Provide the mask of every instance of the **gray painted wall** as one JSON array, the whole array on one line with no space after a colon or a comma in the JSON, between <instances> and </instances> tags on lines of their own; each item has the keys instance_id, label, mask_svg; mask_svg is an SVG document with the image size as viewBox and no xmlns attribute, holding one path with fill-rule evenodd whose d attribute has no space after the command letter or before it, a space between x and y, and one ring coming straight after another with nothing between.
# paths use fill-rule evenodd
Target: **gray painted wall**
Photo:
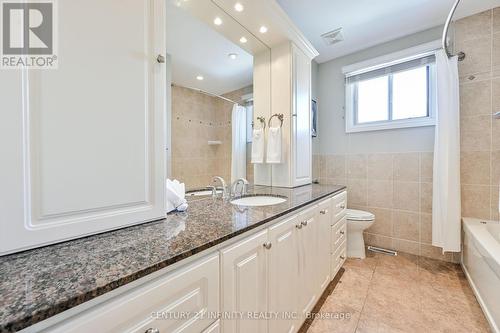
<instances>
[{"instance_id":1,"label":"gray painted wall","mask_svg":"<svg viewBox=\"0 0 500 333\"><path fill-rule=\"evenodd\" d=\"M442 27L437 27L373 47L339 58L318 65L313 62L312 73L312 97L317 96L319 124L318 137L313 140L313 154L335 154L401 152L433 151L434 139L434 127L424 127L345 134L344 105L344 77L342 73L342 67L348 65L394 52L441 38Z\"/></svg>"}]
</instances>

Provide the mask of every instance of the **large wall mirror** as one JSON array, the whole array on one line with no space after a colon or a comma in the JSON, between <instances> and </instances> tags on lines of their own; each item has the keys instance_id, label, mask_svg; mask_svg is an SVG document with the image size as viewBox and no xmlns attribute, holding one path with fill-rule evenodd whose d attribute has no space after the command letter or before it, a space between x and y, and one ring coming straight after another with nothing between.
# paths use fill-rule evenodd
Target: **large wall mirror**
<instances>
[{"instance_id":1,"label":"large wall mirror","mask_svg":"<svg viewBox=\"0 0 500 333\"><path fill-rule=\"evenodd\" d=\"M202 189L212 184L215 176L223 177L228 185L239 178L245 178L252 184L271 185L271 172L268 166L251 163L252 135L252 126L261 127L262 123L257 118L269 119L270 111L270 49L212 1L208 0L169 0L167 8L167 80L169 84L167 128L168 138L168 177L185 183L188 190Z\"/></svg>"}]
</instances>

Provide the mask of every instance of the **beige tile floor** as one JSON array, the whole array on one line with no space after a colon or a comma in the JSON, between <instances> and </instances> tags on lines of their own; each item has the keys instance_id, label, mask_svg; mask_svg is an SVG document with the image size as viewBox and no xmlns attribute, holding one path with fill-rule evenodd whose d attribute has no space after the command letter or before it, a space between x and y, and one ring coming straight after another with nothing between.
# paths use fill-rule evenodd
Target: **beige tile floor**
<instances>
[{"instance_id":1,"label":"beige tile floor","mask_svg":"<svg viewBox=\"0 0 500 333\"><path fill-rule=\"evenodd\" d=\"M333 291L328 297L320 310L319 315L323 314L323 318L317 316L307 331L309 333L348 333L384 333L443 332L458 333L489 332L488 324L459 265L434 260L426 258L402 254L395 257L369 253L365 260L350 259L344 264L345 272ZM328 316L338 319L324 319Z\"/></svg>"}]
</instances>

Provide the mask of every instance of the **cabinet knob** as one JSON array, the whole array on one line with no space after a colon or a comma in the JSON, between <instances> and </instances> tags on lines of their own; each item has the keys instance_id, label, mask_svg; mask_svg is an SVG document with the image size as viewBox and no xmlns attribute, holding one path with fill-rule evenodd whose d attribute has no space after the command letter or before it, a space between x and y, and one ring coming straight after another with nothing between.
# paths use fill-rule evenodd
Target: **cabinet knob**
<instances>
[{"instance_id":1,"label":"cabinet knob","mask_svg":"<svg viewBox=\"0 0 500 333\"><path fill-rule=\"evenodd\" d=\"M340 258L340 259L344 260L345 258L345 257L341 255Z\"/></svg>"},{"instance_id":2,"label":"cabinet knob","mask_svg":"<svg viewBox=\"0 0 500 333\"><path fill-rule=\"evenodd\" d=\"M344 231L340 231L340 234L344 235L346 233Z\"/></svg>"},{"instance_id":3,"label":"cabinet knob","mask_svg":"<svg viewBox=\"0 0 500 333\"><path fill-rule=\"evenodd\" d=\"M297 224L296 227L298 229L302 229L303 225L302 227L302 224Z\"/></svg>"},{"instance_id":4,"label":"cabinet knob","mask_svg":"<svg viewBox=\"0 0 500 333\"><path fill-rule=\"evenodd\" d=\"M147 333L160 333L160 330L156 328L149 328L144 332Z\"/></svg>"},{"instance_id":5,"label":"cabinet knob","mask_svg":"<svg viewBox=\"0 0 500 333\"><path fill-rule=\"evenodd\" d=\"M308 221L303 221L302 220L301 225L306 226L308 225Z\"/></svg>"},{"instance_id":6,"label":"cabinet knob","mask_svg":"<svg viewBox=\"0 0 500 333\"><path fill-rule=\"evenodd\" d=\"M166 61L165 55L164 57L163 55L159 54L157 57L157 62L160 63L165 63ZM151 333L155 333L157 332L153 332ZM146 332L149 333L151 332Z\"/></svg>"},{"instance_id":7,"label":"cabinet knob","mask_svg":"<svg viewBox=\"0 0 500 333\"><path fill-rule=\"evenodd\" d=\"M345 204L341 204L340 207L341 209L345 209L346 208Z\"/></svg>"},{"instance_id":8,"label":"cabinet knob","mask_svg":"<svg viewBox=\"0 0 500 333\"><path fill-rule=\"evenodd\" d=\"M320 213L320 214L324 215L328 213L328 211L326 208L325 210L321 210Z\"/></svg>"},{"instance_id":9,"label":"cabinet knob","mask_svg":"<svg viewBox=\"0 0 500 333\"><path fill-rule=\"evenodd\" d=\"M267 242L263 244L263 247L266 249L271 249L272 245L272 244L271 242Z\"/></svg>"}]
</instances>

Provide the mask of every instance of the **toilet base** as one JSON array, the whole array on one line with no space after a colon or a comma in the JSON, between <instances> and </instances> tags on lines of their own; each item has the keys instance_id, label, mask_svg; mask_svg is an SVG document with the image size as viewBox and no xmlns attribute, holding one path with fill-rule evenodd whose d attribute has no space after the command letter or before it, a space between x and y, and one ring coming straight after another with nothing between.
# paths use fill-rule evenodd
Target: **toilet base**
<instances>
[{"instance_id":1,"label":"toilet base","mask_svg":"<svg viewBox=\"0 0 500 333\"><path fill-rule=\"evenodd\" d=\"M348 234L347 241L347 257L352 258L366 259L365 243L364 241L363 232L361 231L356 231Z\"/></svg>"}]
</instances>

